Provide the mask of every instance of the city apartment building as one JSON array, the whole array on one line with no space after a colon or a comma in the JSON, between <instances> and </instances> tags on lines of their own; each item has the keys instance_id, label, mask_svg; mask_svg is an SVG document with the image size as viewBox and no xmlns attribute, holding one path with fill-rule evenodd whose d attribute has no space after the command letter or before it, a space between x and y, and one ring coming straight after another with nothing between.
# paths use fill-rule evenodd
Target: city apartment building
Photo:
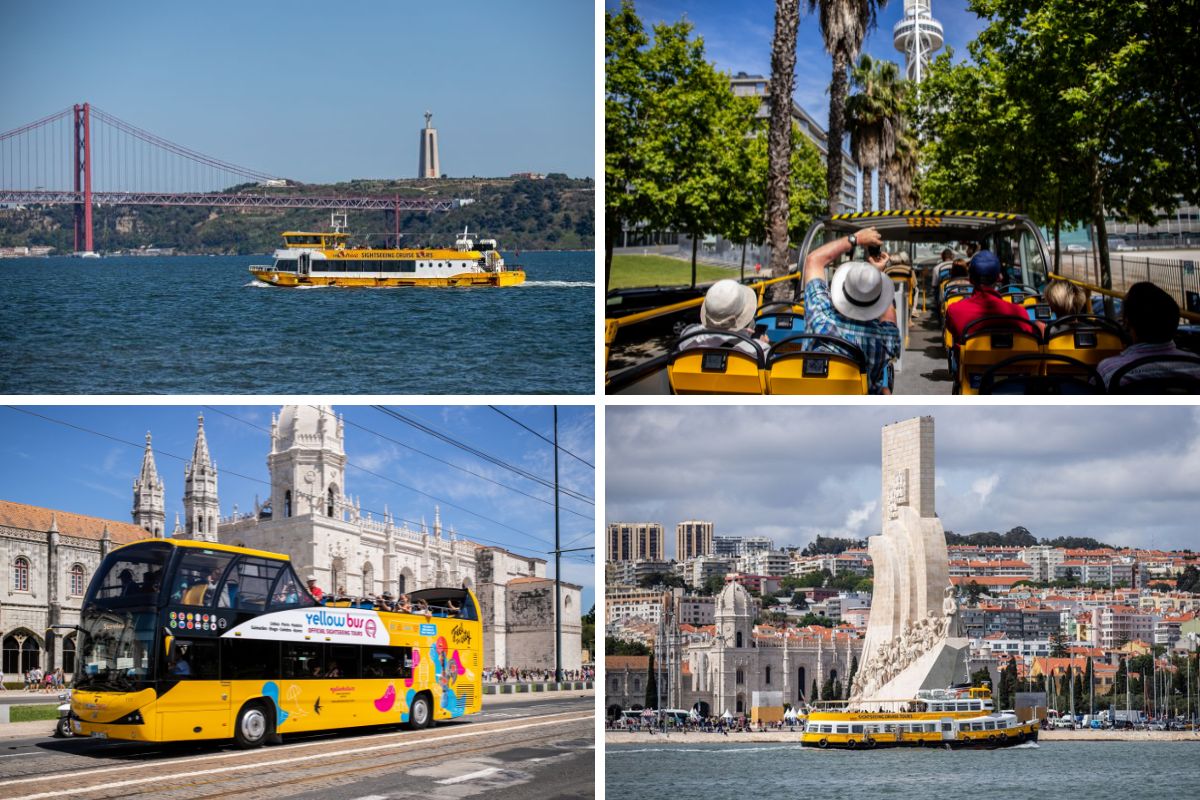
<instances>
[{"instance_id":1,"label":"city apartment building","mask_svg":"<svg viewBox=\"0 0 1200 800\"><path fill-rule=\"evenodd\" d=\"M1127 642L1134 641L1153 642L1155 633L1155 616L1127 605L1114 605L1092 610L1092 629L1093 643L1106 650L1114 649Z\"/></svg>"},{"instance_id":2,"label":"city apartment building","mask_svg":"<svg viewBox=\"0 0 1200 800\"><path fill-rule=\"evenodd\" d=\"M713 536L713 554L719 557L735 559L743 555L755 552L774 549L773 542L769 537L761 536L744 537L738 536Z\"/></svg>"},{"instance_id":3,"label":"city apartment building","mask_svg":"<svg viewBox=\"0 0 1200 800\"><path fill-rule=\"evenodd\" d=\"M676 560L681 562L694 558L713 554L713 541L714 523L707 521L698 521L693 520L676 523Z\"/></svg>"},{"instance_id":4,"label":"city apartment building","mask_svg":"<svg viewBox=\"0 0 1200 800\"><path fill-rule=\"evenodd\" d=\"M723 579L726 574L734 570L734 563L730 560L708 556L701 556L677 565L679 573L684 582L694 589L702 588L711 577L719 577Z\"/></svg>"},{"instance_id":5,"label":"city apartment building","mask_svg":"<svg viewBox=\"0 0 1200 800\"><path fill-rule=\"evenodd\" d=\"M990 635L1001 634L1010 639L1047 639L1061 630L1062 612L1056 609L1042 607L1028 608L982 604L976 607L961 609L962 623L966 637L984 639Z\"/></svg>"},{"instance_id":6,"label":"city apartment building","mask_svg":"<svg viewBox=\"0 0 1200 800\"><path fill-rule=\"evenodd\" d=\"M646 579L658 575L671 575L675 571L672 562L639 560L632 561L609 562L605 566L606 584L612 586L638 586Z\"/></svg>"},{"instance_id":7,"label":"city apartment building","mask_svg":"<svg viewBox=\"0 0 1200 800\"><path fill-rule=\"evenodd\" d=\"M605 560L612 562L623 562L641 560L664 562L666 559L663 527L660 523L642 522L613 522L607 526L608 544Z\"/></svg>"},{"instance_id":8,"label":"city apartment building","mask_svg":"<svg viewBox=\"0 0 1200 800\"><path fill-rule=\"evenodd\" d=\"M767 550L750 553L740 557L737 562L737 571L753 574L781 577L789 575L790 563L789 555L782 551Z\"/></svg>"},{"instance_id":9,"label":"city apartment building","mask_svg":"<svg viewBox=\"0 0 1200 800\"><path fill-rule=\"evenodd\" d=\"M1063 549L1042 545L1025 548L1019 551L1018 558L1033 567L1033 580L1040 582L1047 582L1054 579L1055 568L1065 560L1065 553Z\"/></svg>"}]
</instances>

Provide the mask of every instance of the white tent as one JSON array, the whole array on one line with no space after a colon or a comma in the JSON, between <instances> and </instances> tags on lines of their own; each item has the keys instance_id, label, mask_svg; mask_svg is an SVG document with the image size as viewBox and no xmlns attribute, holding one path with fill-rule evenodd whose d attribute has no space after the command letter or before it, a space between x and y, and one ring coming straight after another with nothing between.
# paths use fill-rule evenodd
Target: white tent
<instances>
[{"instance_id":1,"label":"white tent","mask_svg":"<svg viewBox=\"0 0 1200 800\"><path fill-rule=\"evenodd\" d=\"M731 720L733 717L731 713L726 709L722 716L722 719L727 720Z\"/></svg>"}]
</instances>

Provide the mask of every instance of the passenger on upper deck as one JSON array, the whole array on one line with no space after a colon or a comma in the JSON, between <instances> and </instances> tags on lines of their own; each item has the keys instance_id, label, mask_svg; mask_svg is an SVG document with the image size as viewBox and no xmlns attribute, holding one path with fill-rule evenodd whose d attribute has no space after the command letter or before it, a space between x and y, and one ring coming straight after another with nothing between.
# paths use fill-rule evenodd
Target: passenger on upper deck
<instances>
[{"instance_id":1,"label":"passenger on upper deck","mask_svg":"<svg viewBox=\"0 0 1200 800\"><path fill-rule=\"evenodd\" d=\"M968 276L974 291L971 296L947 308L947 327L957 343L963 331L971 322L987 317L1005 316L1028 321L1028 314L1023 306L1011 303L1001 297L994 288L1001 275L1000 260L990 250L980 250L968 263ZM997 321L996 327L1007 327L1007 323Z\"/></svg>"},{"instance_id":2,"label":"passenger on upper deck","mask_svg":"<svg viewBox=\"0 0 1200 800\"><path fill-rule=\"evenodd\" d=\"M847 237L831 241L811 252L805 261L803 275L805 290L805 328L808 333L835 336L846 340L862 349L868 361L869 391L873 394L891 394L885 383L885 371L889 362L901 354L901 342L893 303L893 283L882 276L888 260L886 252L868 262L849 261L835 271L831 286L826 283L824 270L840 256L851 252L858 243L865 247L882 245L882 237L873 226Z\"/></svg>"},{"instance_id":3,"label":"passenger on upper deck","mask_svg":"<svg viewBox=\"0 0 1200 800\"><path fill-rule=\"evenodd\" d=\"M317 580L316 576L310 574L307 578L307 586L308 590L315 600L319 602L323 600L324 596L324 592L317 584Z\"/></svg>"},{"instance_id":4,"label":"passenger on upper deck","mask_svg":"<svg viewBox=\"0 0 1200 800\"><path fill-rule=\"evenodd\" d=\"M967 263L965 259L960 258L952 260L949 278L943 287L943 291L953 286L970 285Z\"/></svg>"},{"instance_id":5,"label":"passenger on upper deck","mask_svg":"<svg viewBox=\"0 0 1200 800\"><path fill-rule=\"evenodd\" d=\"M1088 314L1091 308L1090 293L1086 288L1068 281L1055 279L1050 281L1043 291L1043 295L1055 319L1060 319L1067 316ZM1044 329L1044 324L1038 323Z\"/></svg>"},{"instance_id":6,"label":"passenger on upper deck","mask_svg":"<svg viewBox=\"0 0 1200 800\"><path fill-rule=\"evenodd\" d=\"M1122 316L1124 325L1133 343L1116 356L1101 361L1097 369L1107 386L1117 369L1138 359L1153 356L1170 356L1195 357L1196 354L1176 348L1173 340L1177 330L1180 312L1177 302L1164 290L1150 282L1139 282L1130 287L1124 300ZM1200 366L1193 363L1166 362L1161 364L1149 364L1137 368L1130 374L1130 378L1145 379L1169 378L1183 375L1200 379Z\"/></svg>"},{"instance_id":7,"label":"passenger on upper deck","mask_svg":"<svg viewBox=\"0 0 1200 800\"><path fill-rule=\"evenodd\" d=\"M754 290L731 279L723 279L714 283L707 292L701 310L701 324L689 326L682 331L681 337L705 329L741 333L753 337L752 323L757 309L757 296ZM703 335L693 337L682 343L682 349L724 345L729 340L716 335ZM757 355L752 345L740 341L732 348L752 355ZM757 339L764 347L770 344L765 335Z\"/></svg>"}]
</instances>

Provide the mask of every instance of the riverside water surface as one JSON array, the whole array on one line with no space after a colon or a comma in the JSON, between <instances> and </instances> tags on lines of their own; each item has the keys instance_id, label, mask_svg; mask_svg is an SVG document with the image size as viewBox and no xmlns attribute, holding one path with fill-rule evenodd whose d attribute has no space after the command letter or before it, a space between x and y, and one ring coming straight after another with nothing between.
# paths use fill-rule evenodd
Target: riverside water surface
<instances>
[{"instance_id":1,"label":"riverside water surface","mask_svg":"<svg viewBox=\"0 0 1200 800\"><path fill-rule=\"evenodd\" d=\"M270 263L270 257L141 257L90 259L58 258L0 260L0 394L445 394L592 393L594 386L594 256L592 252L528 252L505 258L524 267L528 283L508 288L280 289L255 282L247 271L247 265Z\"/></svg>"},{"instance_id":2,"label":"riverside water surface","mask_svg":"<svg viewBox=\"0 0 1200 800\"><path fill-rule=\"evenodd\" d=\"M695 743L660 746L620 745L606 747L605 770L606 800L661 800L665 798L695 798L699 800L726 800L750 798L815 798L819 800L865 800L872 798L936 798L948 800L1013 800L1017 798L1200 798L1200 742L1046 742L993 751L951 751L927 749L879 750L868 753L824 751L787 744L702 744L706 734L697 734Z\"/></svg>"}]
</instances>

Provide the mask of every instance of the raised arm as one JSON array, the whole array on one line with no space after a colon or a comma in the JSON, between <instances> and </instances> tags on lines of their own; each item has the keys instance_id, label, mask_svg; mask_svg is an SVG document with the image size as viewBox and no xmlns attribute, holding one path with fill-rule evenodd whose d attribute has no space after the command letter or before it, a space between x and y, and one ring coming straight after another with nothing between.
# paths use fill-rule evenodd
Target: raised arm
<instances>
[{"instance_id":1,"label":"raised arm","mask_svg":"<svg viewBox=\"0 0 1200 800\"><path fill-rule=\"evenodd\" d=\"M824 278L825 269L838 258L844 254L851 252L853 248L849 236L828 242L810 253L805 261L803 279L806 284L813 279ZM864 246L874 246L882 244L882 238L877 230L872 227L863 230L855 234L856 244Z\"/></svg>"}]
</instances>

